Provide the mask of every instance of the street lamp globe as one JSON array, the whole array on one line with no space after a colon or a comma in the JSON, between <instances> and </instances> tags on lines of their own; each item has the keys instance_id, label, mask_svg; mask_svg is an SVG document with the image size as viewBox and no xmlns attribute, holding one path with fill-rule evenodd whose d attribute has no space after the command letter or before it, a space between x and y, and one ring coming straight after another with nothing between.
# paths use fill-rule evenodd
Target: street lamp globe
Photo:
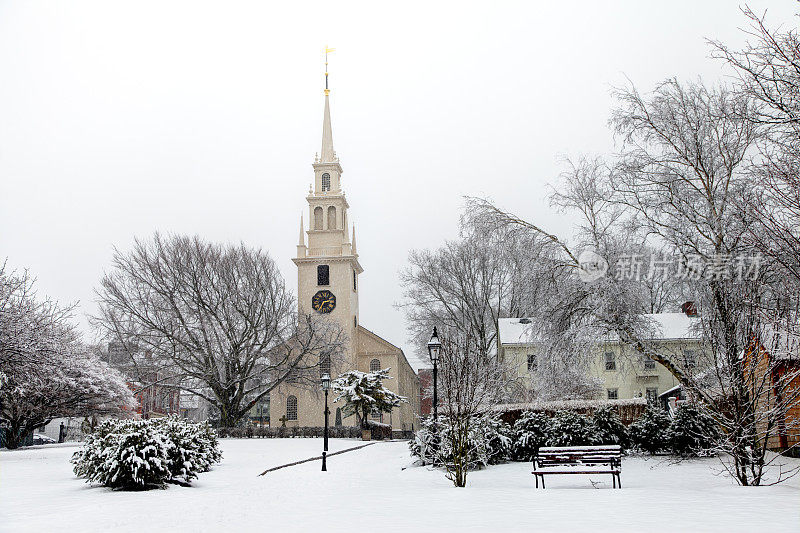
<instances>
[{"instance_id":1,"label":"street lamp globe","mask_svg":"<svg viewBox=\"0 0 800 533\"><path fill-rule=\"evenodd\" d=\"M330 389L331 382L331 378L329 374L328 373L324 373L321 378L321 380L322 390L327 391Z\"/></svg>"},{"instance_id":2,"label":"street lamp globe","mask_svg":"<svg viewBox=\"0 0 800 533\"><path fill-rule=\"evenodd\" d=\"M440 355L441 343L438 337L437 330L434 325L433 332L431 338L427 344L427 346L431 362L435 365L438 361Z\"/></svg>"}]
</instances>

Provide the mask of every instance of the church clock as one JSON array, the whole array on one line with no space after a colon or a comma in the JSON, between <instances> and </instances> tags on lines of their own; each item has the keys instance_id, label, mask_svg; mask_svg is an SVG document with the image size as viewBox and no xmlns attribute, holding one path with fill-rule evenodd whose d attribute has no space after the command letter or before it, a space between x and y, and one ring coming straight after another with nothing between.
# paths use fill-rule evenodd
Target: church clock
<instances>
[{"instance_id":1,"label":"church clock","mask_svg":"<svg viewBox=\"0 0 800 533\"><path fill-rule=\"evenodd\" d=\"M321 313L329 313L335 309L336 305L336 297L330 290L319 290L312 298L312 308Z\"/></svg>"}]
</instances>

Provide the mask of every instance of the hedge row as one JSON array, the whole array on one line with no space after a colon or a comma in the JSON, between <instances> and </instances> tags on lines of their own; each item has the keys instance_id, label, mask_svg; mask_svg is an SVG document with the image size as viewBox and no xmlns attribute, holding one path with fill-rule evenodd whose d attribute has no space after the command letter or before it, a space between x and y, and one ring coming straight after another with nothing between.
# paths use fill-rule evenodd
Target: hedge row
<instances>
[{"instance_id":1,"label":"hedge row","mask_svg":"<svg viewBox=\"0 0 800 533\"><path fill-rule=\"evenodd\" d=\"M666 451L683 456L703 455L710 453L719 430L713 420L694 405L680 406L673 419L663 410L653 407L648 408L638 420L626 428L621 421L617 410L611 407L597 408L589 417L570 410L558 411L552 416L536 411L524 411L511 426L497 416L481 416L471 421L467 447L469 464L475 468L508 460L517 461L531 461L541 446L577 446L619 444L623 449L632 448L651 453ZM452 461L451 422L445 417L439 417L436 434L433 430L433 420L427 418L409 445L412 454L426 464L445 464Z\"/></svg>"},{"instance_id":2,"label":"hedge row","mask_svg":"<svg viewBox=\"0 0 800 533\"><path fill-rule=\"evenodd\" d=\"M269 427L247 426L248 427L220 428L217 431L220 437L241 438L308 438L323 437L324 431L323 427ZM358 427L342 426L331 426L328 433L330 438L362 438L361 429Z\"/></svg>"}]
</instances>

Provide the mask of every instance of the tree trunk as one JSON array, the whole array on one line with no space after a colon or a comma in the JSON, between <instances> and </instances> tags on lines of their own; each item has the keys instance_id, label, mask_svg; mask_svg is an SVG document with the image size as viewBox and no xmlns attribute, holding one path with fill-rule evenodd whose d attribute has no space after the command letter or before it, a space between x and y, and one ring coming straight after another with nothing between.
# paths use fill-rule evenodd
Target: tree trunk
<instances>
[{"instance_id":1,"label":"tree trunk","mask_svg":"<svg viewBox=\"0 0 800 533\"><path fill-rule=\"evenodd\" d=\"M11 421L11 422L6 430L4 444L7 449L18 449L22 444L25 437L29 431L24 423L17 421Z\"/></svg>"}]
</instances>

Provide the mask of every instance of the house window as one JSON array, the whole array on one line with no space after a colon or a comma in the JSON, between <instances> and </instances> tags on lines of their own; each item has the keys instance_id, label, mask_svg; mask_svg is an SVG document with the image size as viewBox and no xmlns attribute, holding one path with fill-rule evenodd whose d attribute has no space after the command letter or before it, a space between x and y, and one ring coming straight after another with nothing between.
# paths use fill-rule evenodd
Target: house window
<instances>
[{"instance_id":1,"label":"house window","mask_svg":"<svg viewBox=\"0 0 800 533\"><path fill-rule=\"evenodd\" d=\"M323 211L322 207L316 207L314 210L314 230L323 230Z\"/></svg>"},{"instance_id":2,"label":"house window","mask_svg":"<svg viewBox=\"0 0 800 533\"><path fill-rule=\"evenodd\" d=\"M615 371L616 369L615 354L612 352L605 352L605 370L610 371Z\"/></svg>"},{"instance_id":3,"label":"house window","mask_svg":"<svg viewBox=\"0 0 800 533\"><path fill-rule=\"evenodd\" d=\"M317 269L318 285L325 285L325 286L329 285L329 265L318 265Z\"/></svg>"},{"instance_id":4,"label":"house window","mask_svg":"<svg viewBox=\"0 0 800 533\"><path fill-rule=\"evenodd\" d=\"M372 372L376 372L380 370L381 369L381 365L379 360L377 359L372 359L370 362L369 367L369 371Z\"/></svg>"},{"instance_id":5,"label":"house window","mask_svg":"<svg viewBox=\"0 0 800 533\"><path fill-rule=\"evenodd\" d=\"M537 368L536 354L528 354L527 357L527 368L528 372L535 372Z\"/></svg>"},{"instance_id":6,"label":"house window","mask_svg":"<svg viewBox=\"0 0 800 533\"><path fill-rule=\"evenodd\" d=\"M328 173L324 173L321 178L322 184L322 190L323 192L330 191L331 185L330 174Z\"/></svg>"},{"instance_id":7,"label":"house window","mask_svg":"<svg viewBox=\"0 0 800 533\"><path fill-rule=\"evenodd\" d=\"M617 387L612 389L607 389L607 398L610 400L614 400L618 399L618 391Z\"/></svg>"},{"instance_id":8,"label":"house window","mask_svg":"<svg viewBox=\"0 0 800 533\"><path fill-rule=\"evenodd\" d=\"M649 358L645 357L644 362L644 366L645 370L651 370L655 369L655 361Z\"/></svg>"},{"instance_id":9,"label":"house window","mask_svg":"<svg viewBox=\"0 0 800 533\"><path fill-rule=\"evenodd\" d=\"M355 270L353 270L353 291L357 291L357 274Z\"/></svg>"},{"instance_id":10,"label":"house window","mask_svg":"<svg viewBox=\"0 0 800 533\"><path fill-rule=\"evenodd\" d=\"M648 403L653 404L657 403L658 395L658 388L647 388L646 391L646 396Z\"/></svg>"},{"instance_id":11,"label":"house window","mask_svg":"<svg viewBox=\"0 0 800 533\"><path fill-rule=\"evenodd\" d=\"M293 395L287 396L287 411L286 416L287 420L298 420L298 404L297 397Z\"/></svg>"},{"instance_id":12,"label":"house window","mask_svg":"<svg viewBox=\"0 0 800 533\"><path fill-rule=\"evenodd\" d=\"M684 355L685 363L687 368L693 368L697 366L697 360L696 355L694 350L684 350Z\"/></svg>"},{"instance_id":13,"label":"house window","mask_svg":"<svg viewBox=\"0 0 800 533\"><path fill-rule=\"evenodd\" d=\"M335 229L337 228L336 217L336 208L332 206L331 205L328 209L328 229Z\"/></svg>"}]
</instances>

